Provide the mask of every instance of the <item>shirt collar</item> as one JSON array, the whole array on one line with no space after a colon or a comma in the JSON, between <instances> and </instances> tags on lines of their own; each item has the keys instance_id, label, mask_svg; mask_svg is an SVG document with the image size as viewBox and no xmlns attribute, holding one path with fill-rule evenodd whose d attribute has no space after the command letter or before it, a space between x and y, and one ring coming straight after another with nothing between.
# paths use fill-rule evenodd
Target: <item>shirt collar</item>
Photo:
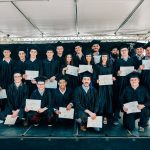
<instances>
[{"instance_id":1,"label":"shirt collar","mask_svg":"<svg viewBox=\"0 0 150 150\"><path fill-rule=\"evenodd\" d=\"M82 86L83 90L87 93L90 87L85 87L82 83Z\"/></svg>"}]
</instances>

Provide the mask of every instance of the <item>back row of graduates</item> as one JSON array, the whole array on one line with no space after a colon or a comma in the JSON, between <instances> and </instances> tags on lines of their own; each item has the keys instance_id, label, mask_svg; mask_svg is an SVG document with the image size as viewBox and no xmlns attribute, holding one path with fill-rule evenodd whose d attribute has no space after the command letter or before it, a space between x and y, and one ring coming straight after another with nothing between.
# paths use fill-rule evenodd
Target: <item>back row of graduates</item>
<instances>
[{"instance_id":1,"label":"back row of graduates","mask_svg":"<svg viewBox=\"0 0 150 150\"><path fill-rule=\"evenodd\" d=\"M130 76L120 76L121 72L119 67L128 66L134 66L135 71L139 73L139 77L134 77L140 79L140 85L144 86L144 92L140 89L133 90L139 93L135 95L133 91L129 92L131 102L139 99L144 106L142 109L146 110L146 112L142 118L146 118L140 127L144 128L146 126L149 119L149 109L145 109L150 106L150 70L144 70L144 66L142 64L142 60L150 60L150 43L146 44L144 48L140 43L135 44L135 55L130 58L129 53L128 44L122 44L118 50L115 46L111 51L111 55L106 52L101 52L100 47L100 41L94 40L91 44L91 50L87 50L84 55L82 51L82 44L78 42L75 46L75 54L69 54L63 55L64 51L63 45L59 42L56 48L57 54L54 55L55 49L51 46L46 47L46 54L47 58L42 61L38 60L37 57L38 51L36 47L30 47L30 56L29 60L26 60L26 54L24 49L22 48L18 50L18 55L20 60L16 62L11 59L11 53L10 49L4 48L3 53L4 57L0 64L0 85L1 89L6 89L8 97L7 102L2 102L1 109L2 109L1 118L4 119L8 113L13 115L11 116L21 115L20 119L25 117L23 115L25 110L26 114L26 118L35 124L38 124L42 113L43 114L48 116L48 122L50 125L54 114L60 114L58 108L62 106L66 107L68 110L75 106L77 113L77 120L80 125L81 130L85 131L86 127L87 117L90 116L94 118L98 115L102 115L104 123L107 124L108 117L113 116L114 124L118 126L118 121L120 117L119 113L126 98L122 99L122 95L128 86L131 86L129 80ZM86 72L78 75L78 77L66 74L67 65L78 66L81 64L92 65L92 73ZM42 100L41 109L37 112L31 112L25 108L25 99L29 98ZM107 75L112 73L114 84L110 85L99 86L98 75ZM39 71L39 76L38 80L26 81L25 70ZM45 80L53 81L57 79L59 87L54 90L45 89L43 82L45 83ZM126 117L128 121L125 121L126 127L130 130L134 129L134 121L135 116L130 117ZM94 64L93 57L101 54L100 62L98 64ZM144 56L144 49L146 50L146 56ZM134 120L132 124L130 119ZM46 80L42 78L46 76ZM99 128L94 130L99 131ZM19 82L22 80L23 78L23 82Z\"/></svg>"}]
</instances>

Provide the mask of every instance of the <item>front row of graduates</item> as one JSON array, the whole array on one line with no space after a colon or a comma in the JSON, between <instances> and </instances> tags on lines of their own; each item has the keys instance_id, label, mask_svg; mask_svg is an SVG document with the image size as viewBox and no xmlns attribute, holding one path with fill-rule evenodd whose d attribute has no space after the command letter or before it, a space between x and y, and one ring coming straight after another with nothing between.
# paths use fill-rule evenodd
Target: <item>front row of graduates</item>
<instances>
[{"instance_id":1,"label":"front row of graduates","mask_svg":"<svg viewBox=\"0 0 150 150\"><path fill-rule=\"evenodd\" d=\"M65 107L69 111L73 106L75 109L75 120L79 123L81 131L86 131L87 121L88 117L94 119L98 116L106 117L106 114L103 114L107 109L106 108L108 101L105 94L109 94L104 89L102 90L104 95L103 96L105 100L99 95L96 89L92 86L91 81L91 77L90 73L85 73L82 77L82 85L76 88L73 93L71 89L67 88L67 82L66 78L62 76L58 81L59 87L51 92L50 90L45 88L45 83L46 77L40 77L36 78L37 89L31 94L30 99L41 100L41 108L36 111L31 111L26 108L26 100L28 97L28 88L26 84L22 82L22 74L16 71L13 76L14 82L9 86L7 94L8 98L7 104L5 110L0 113L0 119L4 121L7 115L12 115L14 118L18 116L18 119L23 121L25 126L27 123L31 123L37 126L43 118L47 122L48 126L53 124L54 120L59 117L58 116L61 112L59 111L59 107ZM123 112L123 124L126 129L131 132L135 129L135 120L140 117L139 126L140 131L144 131L144 129L148 123L149 117L150 97L147 90L143 87L139 85L140 81L138 73L133 72L129 77L130 81L130 85L125 88L120 98L120 106ZM128 109L122 104L129 102L138 101L138 108L142 112L127 114ZM98 128L93 128L97 131L101 130ZM105 111L100 110L105 109Z\"/></svg>"}]
</instances>

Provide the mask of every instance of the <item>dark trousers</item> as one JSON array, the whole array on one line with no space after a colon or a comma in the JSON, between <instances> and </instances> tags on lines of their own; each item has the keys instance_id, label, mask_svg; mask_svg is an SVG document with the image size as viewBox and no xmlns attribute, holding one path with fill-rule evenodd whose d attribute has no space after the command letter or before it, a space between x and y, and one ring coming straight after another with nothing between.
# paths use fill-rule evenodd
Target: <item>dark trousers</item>
<instances>
[{"instance_id":1,"label":"dark trousers","mask_svg":"<svg viewBox=\"0 0 150 150\"><path fill-rule=\"evenodd\" d=\"M42 112L44 113L40 113L33 111L31 111L27 113L26 116L27 120L33 124L39 124L41 120L43 120L47 122L47 124L52 124L53 118L53 114L49 114L48 111Z\"/></svg>"},{"instance_id":2,"label":"dark trousers","mask_svg":"<svg viewBox=\"0 0 150 150\"><path fill-rule=\"evenodd\" d=\"M123 118L123 124L125 128L129 130L133 130L135 127L135 120L139 118L140 120L138 124L138 126L143 127L145 127L149 119L149 109L145 107L145 108L142 109L140 113L134 113L128 114L124 113Z\"/></svg>"}]
</instances>

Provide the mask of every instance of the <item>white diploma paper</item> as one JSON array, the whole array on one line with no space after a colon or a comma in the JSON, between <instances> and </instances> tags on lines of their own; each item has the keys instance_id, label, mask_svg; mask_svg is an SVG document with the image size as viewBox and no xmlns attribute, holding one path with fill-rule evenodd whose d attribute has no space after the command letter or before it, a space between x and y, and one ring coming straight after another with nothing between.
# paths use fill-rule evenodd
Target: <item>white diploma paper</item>
<instances>
[{"instance_id":1,"label":"white diploma paper","mask_svg":"<svg viewBox=\"0 0 150 150\"><path fill-rule=\"evenodd\" d=\"M126 103L125 102L124 107L128 108L127 114L132 113L142 112L141 111L141 110L137 108L138 104L138 102L136 101L132 102Z\"/></svg>"},{"instance_id":2,"label":"white diploma paper","mask_svg":"<svg viewBox=\"0 0 150 150\"><path fill-rule=\"evenodd\" d=\"M72 119L74 118L74 109L73 108L70 110L65 110L67 109L63 107L59 107L59 112L60 110L61 114L59 114L59 118Z\"/></svg>"},{"instance_id":3,"label":"white diploma paper","mask_svg":"<svg viewBox=\"0 0 150 150\"><path fill-rule=\"evenodd\" d=\"M5 89L1 89L3 90L0 90L0 99L8 98L7 97L6 90Z\"/></svg>"},{"instance_id":4,"label":"white diploma paper","mask_svg":"<svg viewBox=\"0 0 150 150\"><path fill-rule=\"evenodd\" d=\"M41 107L41 100L40 100L26 99L26 108L31 111L36 111L40 109Z\"/></svg>"},{"instance_id":5,"label":"white diploma paper","mask_svg":"<svg viewBox=\"0 0 150 150\"><path fill-rule=\"evenodd\" d=\"M96 64L100 62L101 55L95 55L94 57L93 55L94 61L95 65Z\"/></svg>"},{"instance_id":6,"label":"white diploma paper","mask_svg":"<svg viewBox=\"0 0 150 150\"><path fill-rule=\"evenodd\" d=\"M79 73L82 73L87 71L91 73L92 73L92 65L79 65Z\"/></svg>"},{"instance_id":7,"label":"white diploma paper","mask_svg":"<svg viewBox=\"0 0 150 150\"><path fill-rule=\"evenodd\" d=\"M49 81L45 82L45 88L47 88L56 89L57 87L57 81L55 80L51 82L52 81Z\"/></svg>"},{"instance_id":8,"label":"white diploma paper","mask_svg":"<svg viewBox=\"0 0 150 150\"><path fill-rule=\"evenodd\" d=\"M39 71L34 71L26 70L25 73L27 76L26 80L32 80L37 77L39 76Z\"/></svg>"},{"instance_id":9,"label":"white diploma paper","mask_svg":"<svg viewBox=\"0 0 150 150\"><path fill-rule=\"evenodd\" d=\"M121 72L122 71L120 75L121 76L126 76L132 72L134 71L134 66L130 66L126 67L120 67Z\"/></svg>"},{"instance_id":10,"label":"white diploma paper","mask_svg":"<svg viewBox=\"0 0 150 150\"><path fill-rule=\"evenodd\" d=\"M144 65L144 70L150 70L150 60L142 60L142 65Z\"/></svg>"},{"instance_id":11,"label":"white diploma paper","mask_svg":"<svg viewBox=\"0 0 150 150\"><path fill-rule=\"evenodd\" d=\"M99 75L99 84L100 86L105 85L113 85L113 83L112 74L108 74L110 75Z\"/></svg>"},{"instance_id":12,"label":"white diploma paper","mask_svg":"<svg viewBox=\"0 0 150 150\"><path fill-rule=\"evenodd\" d=\"M102 116L96 116L96 119L93 120L91 117L88 117L87 127L93 127L98 128L102 128Z\"/></svg>"},{"instance_id":13,"label":"white diploma paper","mask_svg":"<svg viewBox=\"0 0 150 150\"><path fill-rule=\"evenodd\" d=\"M78 67L73 66L69 65L67 65L67 69L66 74L68 74L74 76L78 76Z\"/></svg>"},{"instance_id":14,"label":"white diploma paper","mask_svg":"<svg viewBox=\"0 0 150 150\"><path fill-rule=\"evenodd\" d=\"M14 125L15 124L18 117L12 118L12 115L7 115L6 119L4 123L6 125Z\"/></svg>"}]
</instances>

